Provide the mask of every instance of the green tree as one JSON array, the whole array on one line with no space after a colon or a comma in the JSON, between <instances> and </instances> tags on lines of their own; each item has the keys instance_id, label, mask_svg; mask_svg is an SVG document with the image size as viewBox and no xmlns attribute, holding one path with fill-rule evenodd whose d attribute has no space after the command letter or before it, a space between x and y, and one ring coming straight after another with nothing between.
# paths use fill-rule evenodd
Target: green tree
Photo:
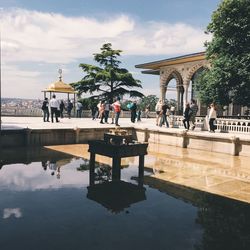
<instances>
[{"instance_id":1,"label":"green tree","mask_svg":"<svg viewBox=\"0 0 250 250\"><path fill-rule=\"evenodd\" d=\"M88 64L81 64L79 65L86 74L81 80L75 83L72 83L73 87L77 90L79 95L83 93L89 93L92 95L91 98L107 99L113 101L116 96L122 96L127 94L131 97L141 97L144 95L140 92L133 89L136 88L142 88L139 80L134 79L131 73L127 69L118 67L121 62L116 58L120 56L121 50L112 50L112 44L108 43L103 45L101 49L101 53L94 54L94 59L100 66L96 66Z\"/></svg>"},{"instance_id":2,"label":"green tree","mask_svg":"<svg viewBox=\"0 0 250 250\"><path fill-rule=\"evenodd\" d=\"M219 6L217 10L213 13L211 21L207 28L207 32L213 35L211 42L205 43L207 59L210 61L211 67L209 70L203 72L199 78L196 85L198 95L202 102L207 103L214 101L222 105L227 105L232 102L237 104L250 106L250 7L249 0L224 0Z\"/></svg>"},{"instance_id":3,"label":"green tree","mask_svg":"<svg viewBox=\"0 0 250 250\"><path fill-rule=\"evenodd\" d=\"M142 97L138 104L138 106L139 106L141 110L145 110L148 105L150 109L150 111L155 111L155 107L157 102L159 98L156 97L156 95L150 95Z\"/></svg>"}]
</instances>

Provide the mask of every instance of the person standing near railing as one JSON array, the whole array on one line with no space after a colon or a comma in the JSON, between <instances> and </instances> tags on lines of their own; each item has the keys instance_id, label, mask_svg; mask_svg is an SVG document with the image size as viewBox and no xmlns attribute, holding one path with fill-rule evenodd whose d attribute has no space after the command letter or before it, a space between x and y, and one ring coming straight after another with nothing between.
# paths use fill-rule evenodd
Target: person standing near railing
<instances>
[{"instance_id":1,"label":"person standing near railing","mask_svg":"<svg viewBox=\"0 0 250 250\"><path fill-rule=\"evenodd\" d=\"M65 105L63 101L64 100L61 100L60 105L60 118L63 118L63 112L65 109Z\"/></svg>"},{"instance_id":2,"label":"person standing near railing","mask_svg":"<svg viewBox=\"0 0 250 250\"><path fill-rule=\"evenodd\" d=\"M159 127L163 127L162 126L164 123L166 127L169 128L169 124L167 118L167 113L169 109L169 108L165 102L163 102L163 104L161 108L161 112L160 113L161 117L159 125Z\"/></svg>"},{"instance_id":3,"label":"person standing near railing","mask_svg":"<svg viewBox=\"0 0 250 250\"><path fill-rule=\"evenodd\" d=\"M190 107L191 111L191 115L190 120L191 126L191 130L194 130L195 128L195 123L196 115L198 111L198 105L197 105L195 100L193 99L192 98Z\"/></svg>"},{"instance_id":4,"label":"person standing near railing","mask_svg":"<svg viewBox=\"0 0 250 250\"><path fill-rule=\"evenodd\" d=\"M42 105L43 115L43 121L45 122L49 122L49 105L48 98L45 98Z\"/></svg>"},{"instance_id":5,"label":"person standing near railing","mask_svg":"<svg viewBox=\"0 0 250 250\"><path fill-rule=\"evenodd\" d=\"M51 120L52 124L54 122L53 117L54 119L54 114L55 116L56 122L59 122L58 117L58 116L60 112L60 104L58 100L57 101L55 93L52 97L52 98L49 103L49 104L51 111Z\"/></svg>"},{"instance_id":6,"label":"person standing near railing","mask_svg":"<svg viewBox=\"0 0 250 250\"><path fill-rule=\"evenodd\" d=\"M217 117L217 111L216 107L214 103L213 102L210 106L209 117L208 115L209 123L209 129L210 129L209 131L214 133L215 132L216 126L215 127L214 123Z\"/></svg>"},{"instance_id":7,"label":"person standing near railing","mask_svg":"<svg viewBox=\"0 0 250 250\"><path fill-rule=\"evenodd\" d=\"M118 121L120 116L121 110L121 106L120 99L118 96L116 100L112 105L114 109L115 115L115 124L116 126L120 126L118 123Z\"/></svg>"},{"instance_id":8,"label":"person standing near railing","mask_svg":"<svg viewBox=\"0 0 250 250\"><path fill-rule=\"evenodd\" d=\"M156 126L160 125L159 124L159 120L161 117L162 104L162 100L158 100L158 101L155 107L156 115Z\"/></svg>"},{"instance_id":9,"label":"person standing near railing","mask_svg":"<svg viewBox=\"0 0 250 250\"><path fill-rule=\"evenodd\" d=\"M189 130L190 124L189 125L190 118L192 114L192 110L190 109L190 105L191 104L187 103L185 108L183 116L184 116L183 123L184 126L186 130Z\"/></svg>"}]
</instances>

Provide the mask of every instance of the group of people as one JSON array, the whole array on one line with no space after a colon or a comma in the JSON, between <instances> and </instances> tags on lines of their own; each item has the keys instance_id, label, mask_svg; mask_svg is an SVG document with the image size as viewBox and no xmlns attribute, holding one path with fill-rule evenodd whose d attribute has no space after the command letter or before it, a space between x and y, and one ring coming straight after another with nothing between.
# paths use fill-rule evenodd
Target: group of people
<instances>
[{"instance_id":1,"label":"group of people","mask_svg":"<svg viewBox=\"0 0 250 250\"><path fill-rule=\"evenodd\" d=\"M92 105L91 110L92 116L92 120L95 120L96 118L100 118L100 122L101 124L108 123L108 119L111 118L112 121L111 124L115 124L116 126L120 126L119 123L119 119L121 111L121 106L120 99L118 96L115 101L115 102L104 100L100 101L97 106Z\"/></svg>"},{"instance_id":2,"label":"group of people","mask_svg":"<svg viewBox=\"0 0 250 250\"><path fill-rule=\"evenodd\" d=\"M156 105L155 107L156 115L156 125L162 127L163 123L167 127L169 127L169 121L173 121L173 117L175 113L175 109L173 106L169 107L166 103L161 100L159 100ZM195 120L198 110L198 106L195 100L193 98L190 103L186 103L185 109L183 113L183 124L186 130L190 130L188 129L194 130L196 125L195 124ZM217 110L216 106L213 102L209 107L208 114L206 120L208 124L208 130L211 132L215 132L216 127L214 123L217 117Z\"/></svg>"},{"instance_id":3,"label":"group of people","mask_svg":"<svg viewBox=\"0 0 250 250\"><path fill-rule=\"evenodd\" d=\"M108 123L108 119L111 118L111 124L115 124L116 126L120 126L119 123L118 123L121 111L121 106L120 99L118 96L115 101L116 102L113 102L105 100L100 101L96 107L94 104L91 108L92 118L92 120L99 118L101 124ZM141 121L141 113L140 109L138 109L136 101L133 101L126 106L130 110L131 114L131 122L134 123L137 121Z\"/></svg>"},{"instance_id":4,"label":"group of people","mask_svg":"<svg viewBox=\"0 0 250 250\"><path fill-rule=\"evenodd\" d=\"M100 118L100 124L108 123L108 119L111 118L112 121L111 124L115 124L116 126L120 126L118 123L121 111L121 106L120 99L118 96L113 104L111 101L105 100L100 101L97 106L93 105L91 108L92 114L92 119ZM55 94L50 101L46 98L44 99L42 107L43 113L43 122L49 122L49 114L51 117L51 122L53 123L55 118L56 122L59 122L59 117L63 118L63 113L66 109L69 118L71 118L71 112L73 108L73 104L71 100L68 101L67 108L63 101L57 100ZM160 127L164 126L169 127L169 122L173 122L175 113L175 107L173 106L169 107L163 100L159 100L155 106L156 116L156 125ZM193 98L190 103L186 103L185 109L183 113L183 124L186 130L195 130L195 120L198 110L198 106L195 100ZM216 127L214 124L215 120L217 117L217 110L216 106L213 102L209 108L208 114L206 118L210 132L215 132ZM136 101L135 101L128 104L127 107L131 113L131 122L135 123L136 119L141 122L141 111L137 109L137 105ZM78 101L76 105L77 117L79 118L81 117L83 105ZM149 106L147 109L149 110Z\"/></svg>"},{"instance_id":5,"label":"group of people","mask_svg":"<svg viewBox=\"0 0 250 250\"><path fill-rule=\"evenodd\" d=\"M173 106L169 107L164 101L160 100L159 100L156 105L155 107L156 115L156 126L160 126L161 128L164 123L166 127L169 127L169 122L171 118L173 121L173 117L175 113L175 107Z\"/></svg>"},{"instance_id":6,"label":"group of people","mask_svg":"<svg viewBox=\"0 0 250 250\"><path fill-rule=\"evenodd\" d=\"M71 112L73 108L73 104L71 100L68 101L67 107L65 107L63 100L60 101L56 99L56 95L53 95L51 100L47 100L49 99L46 97L43 102L42 106L43 114L43 121L46 122L50 122L49 117L50 115L51 117L51 122L53 123L55 117L56 122L59 122L59 117L61 118L65 117L63 115L64 110L67 110L68 118L71 118Z\"/></svg>"},{"instance_id":7,"label":"group of people","mask_svg":"<svg viewBox=\"0 0 250 250\"><path fill-rule=\"evenodd\" d=\"M54 160L49 160L47 161L42 161L41 163L44 170L45 172L48 168L51 172L51 175L54 176L56 174L57 179L60 179L60 175L61 177L60 172L61 172L60 170L61 166L57 166L56 161Z\"/></svg>"}]
</instances>

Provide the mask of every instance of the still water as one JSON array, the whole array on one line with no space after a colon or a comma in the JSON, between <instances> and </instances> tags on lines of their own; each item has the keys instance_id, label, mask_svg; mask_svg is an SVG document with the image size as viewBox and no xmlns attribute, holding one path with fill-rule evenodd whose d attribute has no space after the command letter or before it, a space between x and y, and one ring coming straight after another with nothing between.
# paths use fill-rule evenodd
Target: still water
<instances>
[{"instance_id":1,"label":"still water","mask_svg":"<svg viewBox=\"0 0 250 250\"><path fill-rule=\"evenodd\" d=\"M159 250L172 249L238 249L249 249L250 243L250 206L246 204L227 199L186 188L153 178L153 172L145 167L143 186L138 185L138 168L133 160L126 162L123 166L120 183L111 185L110 167L104 163L97 163L95 173L96 181L94 187L89 187L89 163L88 159L74 157L48 149L33 149L32 152L18 151L10 152L1 159L0 180L0 250L7 250L18 249L33 250L96 249L108 250L117 249L141 249L148 250L155 249Z\"/></svg>"}]
</instances>

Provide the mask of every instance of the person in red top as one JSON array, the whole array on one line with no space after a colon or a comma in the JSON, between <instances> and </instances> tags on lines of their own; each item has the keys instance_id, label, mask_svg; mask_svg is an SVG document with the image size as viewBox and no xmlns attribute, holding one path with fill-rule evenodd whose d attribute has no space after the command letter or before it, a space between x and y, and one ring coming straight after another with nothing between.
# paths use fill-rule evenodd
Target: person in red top
<instances>
[{"instance_id":1,"label":"person in red top","mask_svg":"<svg viewBox=\"0 0 250 250\"><path fill-rule=\"evenodd\" d=\"M114 109L115 115L115 124L116 126L120 126L118 123L119 118L121 110L120 98L118 96L116 100L112 105Z\"/></svg>"}]
</instances>

